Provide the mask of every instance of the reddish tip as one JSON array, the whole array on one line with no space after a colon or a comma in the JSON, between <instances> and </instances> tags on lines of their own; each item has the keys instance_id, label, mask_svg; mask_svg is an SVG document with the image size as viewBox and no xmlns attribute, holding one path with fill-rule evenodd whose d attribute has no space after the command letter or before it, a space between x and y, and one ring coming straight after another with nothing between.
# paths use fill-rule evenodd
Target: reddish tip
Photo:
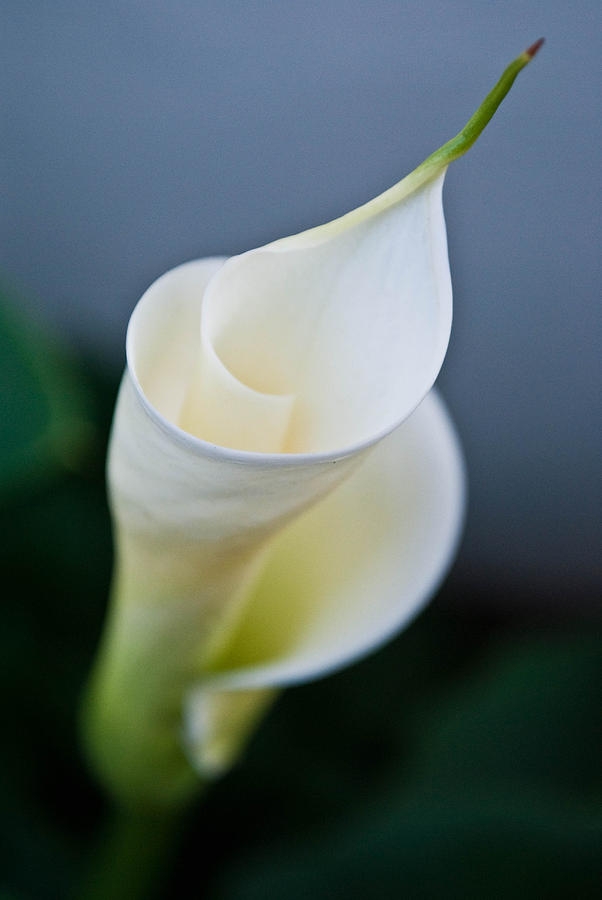
<instances>
[{"instance_id":1,"label":"reddish tip","mask_svg":"<svg viewBox=\"0 0 602 900\"><path fill-rule=\"evenodd\" d=\"M531 59L535 56L543 44L545 39L544 38L540 38L528 48L525 52L527 56Z\"/></svg>"}]
</instances>

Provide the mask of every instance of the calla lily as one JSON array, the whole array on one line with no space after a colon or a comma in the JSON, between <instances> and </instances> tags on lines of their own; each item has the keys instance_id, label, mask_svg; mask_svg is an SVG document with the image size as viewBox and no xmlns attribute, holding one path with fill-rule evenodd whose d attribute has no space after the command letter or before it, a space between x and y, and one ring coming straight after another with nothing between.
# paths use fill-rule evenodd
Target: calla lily
<instances>
[{"instance_id":1,"label":"calla lily","mask_svg":"<svg viewBox=\"0 0 602 900\"><path fill-rule=\"evenodd\" d=\"M535 46L515 60L463 131L389 191L336 221L230 259L208 259L188 263L164 275L148 289L133 313L127 337L127 366L115 413L108 467L117 559L111 611L86 713L88 742L97 770L117 797L136 806L178 806L195 788L198 773L209 778L231 766L254 724L279 687L323 675L367 653L399 631L431 596L452 559L461 524L464 493L462 460L455 434L442 402L431 389L443 361L451 328L452 298L441 193L447 165L476 139L521 69L535 53Z\"/></svg>"}]
</instances>

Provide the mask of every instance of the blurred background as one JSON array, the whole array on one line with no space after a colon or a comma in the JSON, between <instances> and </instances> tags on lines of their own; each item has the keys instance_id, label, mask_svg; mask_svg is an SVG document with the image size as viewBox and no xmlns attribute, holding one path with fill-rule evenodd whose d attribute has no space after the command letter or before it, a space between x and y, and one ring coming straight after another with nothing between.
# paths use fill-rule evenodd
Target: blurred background
<instances>
[{"instance_id":1,"label":"blurred background","mask_svg":"<svg viewBox=\"0 0 602 900\"><path fill-rule=\"evenodd\" d=\"M465 535L454 570L432 607L384 652L326 681L286 692L257 735L244 763L211 792L202 810L192 814L164 896L231 898L363 898L512 897L597 896L602 819L599 767L600 625L599 157L602 138L599 111L600 8L597 2L423 2L106 0L103 4L4 0L0 14L0 56L3 62L0 242L2 408L0 466L6 596L1 640L6 738L2 747L2 899L68 897L104 808L79 759L74 712L102 622L111 567L110 533L103 483L104 454L130 312L147 286L167 269L194 257L234 254L338 216L390 186L460 128L511 59L542 34L547 41L472 150L449 170L444 194L455 303L453 338L439 383L457 424L468 460L470 498Z\"/></svg>"}]
</instances>

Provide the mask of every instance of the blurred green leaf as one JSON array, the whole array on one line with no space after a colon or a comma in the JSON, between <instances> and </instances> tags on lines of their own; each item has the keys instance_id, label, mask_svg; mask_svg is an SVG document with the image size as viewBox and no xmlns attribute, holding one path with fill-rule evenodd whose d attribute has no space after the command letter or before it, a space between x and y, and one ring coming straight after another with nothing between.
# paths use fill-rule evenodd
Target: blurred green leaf
<instances>
[{"instance_id":1,"label":"blurred green leaf","mask_svg":"<svg viewBox=\"0 0 602 900\"><path fill-rule=\"evenodd\" d=\"M85 824L98 816L99 802L82 769L76 733L79 696L98 636L106 601L111 559L110 530L104 490L104 456L115 383L108 385L87 366L80 364L30 321L5 295L0 295L0 379L2 386L2 415L0 419L0 558L3 580L2 626L0 630L0 657L3 666L0 687L4 726L0 750L1 796L0 847L0 889L14 898L53 898L64 896L78 866L86 836Z\"/></svg>"},{"instance_id":2,"label":"blurred green leaf","mask_svg":"<svg viewBox=\"0 0 602 900\"><path fill-rule=\"evenodd\" d=\"M355 785L349 779L347 788L359 803L340 798L339 817L331 814L299 834L272 834L272 843L256 844L225 864L210 896L219 900L257 900L268 897L354 900L371 896L382 898L513 898L597 896L602 875L598 852L602 843L602 807L599 789L599 707L601 664L599 641L589 636L563 638L558 635L536 639L513 638L475 661L470 669L454 673L453 665L437 686L418 692L418 702L395 708L376 683L369 684L369 663L363 664L365 685L378 712L367 716L364 743L374 743L388 734L389 752L382 753L386 778L366 796L365 785L375 776L357 760L358 736L330 732L325 740L344 768L349 758L356 758ZM397 676L405 674L401 648L411 631L422 630L423 623L398 639L396 667L390 655L389 680L379 684L390 692ZM301 772L301 789L311 805L311 777ZM332 706L314 712L326 730ZM284 794L281 814L290 818L289 797ZM396 732L399 770L391 764ZM349 709L354 710L357 693L348 692ZM295 817L300 797L291 806Z\"/></svg>"},{"instance_id":3,"label":"blurred green leaf","mask_svg":"<svg viewBox=\"0 0 602 900\"><path fill-rule=\"evenodd\" d=\"M7 295L0 290L0 383L2 387L2 414L0 418L0 493L13 495L16 489L22 489L65 468L75 467L91 438L92 427L87 393L76 368L51 339L34 326Z\"/></svg>"},{"instance_id":4,"label":"blurred green leaf","mask_svg":"<svg viewBox=\"0 0 602 900\"><path fill-rule=\"evenodd\" d=\"M453 690L439 707L426 715L415 762L416 776L438 785L454 785L456 789L473 786L477 790L482 783L503 787L508 781L534 789L561 788L571 796L591 797L595 789L602 802L602 786L600 764L600 721L597 713L602 695L602 663L599 641L595 635L563 638L558 636L516 639L510 646L495 647L482 665Z\"/></svg>"}]
</instances>

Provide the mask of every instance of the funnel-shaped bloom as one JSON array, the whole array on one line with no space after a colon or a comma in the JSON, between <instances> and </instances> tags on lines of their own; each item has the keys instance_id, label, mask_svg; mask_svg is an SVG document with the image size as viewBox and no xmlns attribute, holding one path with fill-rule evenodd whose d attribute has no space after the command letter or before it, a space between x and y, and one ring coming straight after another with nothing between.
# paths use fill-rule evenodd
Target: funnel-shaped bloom
<instances>
[{"instance_id":1,"label":"funnel-shaped bloom","mask_svg":"<svg viewBox=\"0 0 602 900\"><path fill-rule=\"evenodd\" d=\"M523 53L482 106L476 134L474 123L394 188L339 220L227 260L211 259L188 263L166 274L150 287L134 311L128 331L128 365L117 404L110 451L109 477L117 556L112 612L93 684L88 720L89 743L100 773L118 796L135 804L176 805L193 789L196 769L210 776L231 764L257 717L278 687L318 676L363 655L400 630L431 595L451 559L464 509L462 465L454 432L440 400L430 390L443 361L451 326L451 289L441 195L446 165L472 143L529 57Z\"/></svg>"}]
</instances>

